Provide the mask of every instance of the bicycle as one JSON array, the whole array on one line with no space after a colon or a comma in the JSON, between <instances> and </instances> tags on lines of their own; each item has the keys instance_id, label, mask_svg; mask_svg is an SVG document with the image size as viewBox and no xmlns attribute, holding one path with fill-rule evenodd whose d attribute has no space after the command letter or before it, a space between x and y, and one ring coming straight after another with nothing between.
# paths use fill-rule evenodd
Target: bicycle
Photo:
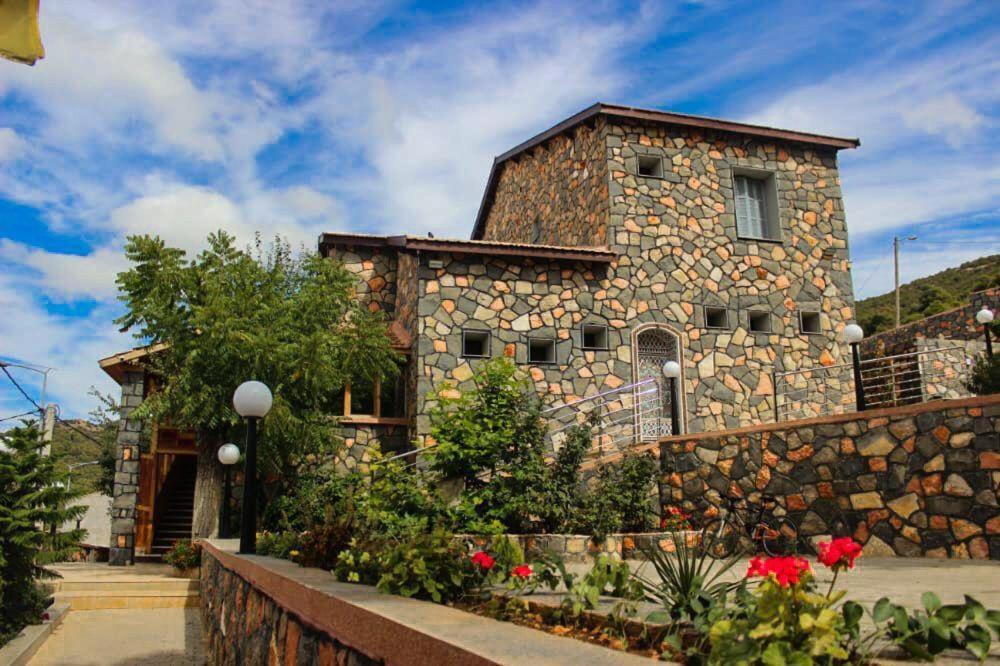
<instances>
[{"instance_id":1,"label":"bicycle","mask_svg":"<svg viewBox=\"0 0 1000 666\"><path fill-rule=\"evenodd\" d=\"M754 505L739 497L723 497L724 511L720 516L709 521L702 534L708 552L714 557L721 559L729 558L736 552L736 548L743 534L770 556L784 555L794 550L798 541L798 529L794 522L786 516L765 516L765 512L777 505L776 497L768 495L762 495L760 504Z\"/></svg>"}]
</instances>

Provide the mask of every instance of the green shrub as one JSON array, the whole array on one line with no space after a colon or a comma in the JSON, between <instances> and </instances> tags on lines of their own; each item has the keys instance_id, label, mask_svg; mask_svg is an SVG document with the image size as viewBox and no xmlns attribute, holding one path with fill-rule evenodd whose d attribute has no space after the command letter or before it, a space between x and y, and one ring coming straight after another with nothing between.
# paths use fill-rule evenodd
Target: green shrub
<instances>
[{"instance_id":1,"label":"green shrub","mask_svg":"<svg viewBox=\"0 0 1000 666\"><path fill-rule=\"evenodd\" d=\"M171 548L164 555L164 561L175 568L183 570L194 568L200 565L201 557L201 547L199 543L194 543L189 539L175 541Z\"/></svg>"},{"instance_id":2,"label":"green shrub","mask_svg":"<svg viewBox=\"0 0 1000 666\"><path fill-rule=\"evenodd\" d=\"M300 550L300 535L291 531L286 531L278 533L263 532L257 536L256 553L262 556L269 556L284 559L292 559L292 553Z\"/></svg>"},{"instance_id":3,"label":"green shrub","mask_svg":"<svg viewBox=\"0 0 1000 666\"><path fill-rule=\"evenodd\" d=\"M968 390L976 395L987 395L1000 393L1000 351L991 356L979 356L973 365L967 385Z\"/></svg>"},{"instance_id":4,"label":"green shrub","mask_svg":"<svg viewBox=\"0 0 1000 666\"><path fill-rule=\"evenodd\" d=\"M651 501L658 464L651 454L640 454L626 453L620 463L606 465L600 468L596 479L580 498L578 506L571 511L566 526L569 531L590 534L599 540L614 532L641 532L650 530L656 525L657 516Z\"/></svg>"},{"instance_id":5,"label":"green shrub","mask_svg":"<svg viewBox=\"0 0 1000 666\"><path fill-rule=\"evenodd\" d=\"M459 598L476 583L476 578L468 555L464 547L453 539L451 534L443 530L436 530L430 533L416 535L412 539L392 545L378 557L380 575L376 587L380 592L396 594L407 597L427 598L438 603L446 603Z\"/></svg>"},{"instance_id":6,"label":"green shrub","mask_svg":"<svg viewBox=\"0 0 1000 666\"><path fill-rule=\"evenodd\" d=\"M347 499L362 483L360 475L356 473L342 474L330 469L325 472L321 471L313 471L297 477L294 483L287 485L288 491L269 500L265 509L262 523L265 529L273 533L292 532L301 532L324 521L328 509L338 510L342 508Z\"/></svg>"},{"instance_id":7,"label":"green shrub","mask_svg":"<svg viewBox=\"0 0 1000 666\"><path fill-rule=\"evenodd\" d=\"M66 475L57 472L53 457L41 455L39 432L33 425L12 429L0 434L0 527L0 645L14 637L28 624L37 623L47 603L45 590L37 584L40 579L57 577L56 573L46 568L47 564L68 559L85 533L80 530L50 532L50 525L59 526L82 517L85 507L67 507L80 494L66 490Z\"/></svg>"},{"instance_id":8,"label":"green shrub","mask_svg":"<svg viewBox=\"0 0 1000 666\"><path fill-rule=\"evenodd\" d=\"M944 605L936 594L927 592L922 595L923 610L912 612L883 598L876 603L872 611L872 618L878 627L881 635L900 647L917 659L933 661L935 656L950 648L964 650L980 660L985 660L991 647L991 631L1000 640L1000 611L986 609L981 603L969 596L965 596L965 603Z\"/></svg>"}]
</instances>

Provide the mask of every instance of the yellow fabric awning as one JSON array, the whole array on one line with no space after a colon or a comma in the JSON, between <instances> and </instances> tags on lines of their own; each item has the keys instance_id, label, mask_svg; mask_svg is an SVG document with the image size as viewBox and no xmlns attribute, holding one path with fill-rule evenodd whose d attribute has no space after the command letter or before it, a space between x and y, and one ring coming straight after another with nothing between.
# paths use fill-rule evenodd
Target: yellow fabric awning
<instances>
[{"instance_id":1,"label":"yellow fabric awning","mask_svg":"<svg viewBox=\"0 0 1000 666\"><path fill-rule=\"evenodd\" d=\"M0 0L0 57L33 66L36 61L44 57L44 48L41 40L38 20L40 0Z\"/></svg>"}]
</instances>

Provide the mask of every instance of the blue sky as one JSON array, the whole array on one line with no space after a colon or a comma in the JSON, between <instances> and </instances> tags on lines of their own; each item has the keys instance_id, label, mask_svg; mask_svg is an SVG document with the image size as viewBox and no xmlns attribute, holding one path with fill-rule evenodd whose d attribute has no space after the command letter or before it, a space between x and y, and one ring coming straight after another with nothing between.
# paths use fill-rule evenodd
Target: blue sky
<instances>
[{"instance_id":1,"label":"blue sky","mask_svg":"<svg viewBox=\"0 0 1000 666\"><path fill-rule=\"evenodd\" d=\"M903 279L918 277L1000 249L1000 133L1000 4L989 2L878 3L526 2L459 3L252 1L152 2L44 0L40 25L48 56L32 68L0 60L0 355L54 366L49 393L67 416L85 415L93 405L87 389L113 390L95 360L132 345L130 336L116 331L115 273L125 267L120 250L128 233L158 233L171 243L196 252L208 232L223 227L248 241L257 230L312 247L319 232L335 230L468 236L493 156L598 100L729 118L863 139L861 149L840 154L857 293L868 296L891 288L891 236L914 233L921 239L904 247ZM22 411L27 404L7 386L0 386L0 417ZM37 390L35 377L20 372L24 385Z\"/></svg>"}]
</instances>

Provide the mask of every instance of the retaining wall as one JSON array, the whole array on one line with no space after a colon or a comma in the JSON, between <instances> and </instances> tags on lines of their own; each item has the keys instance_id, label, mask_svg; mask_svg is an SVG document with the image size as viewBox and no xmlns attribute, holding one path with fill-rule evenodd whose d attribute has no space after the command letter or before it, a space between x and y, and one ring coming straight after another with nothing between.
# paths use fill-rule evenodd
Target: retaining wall
<instances>
[{"instance_id":1,"label":"retaining wall","mask_svg":"<svg viewBox=\"0 0 1000 666\"><path fill-rule=\"evenodd\" d=\"M800 533L806 536L826 534L852 535L873 554L988 559L1000 559L1000 394L960 400L944 400L909 406L752 427L702 435L665 438L659 445L672 470L663 477L662 496L692 512L716 514L722 495L740 495L756 501L762 493L777 496L780 514L786 512L800 525Z\"/></svg>"}]
</instances>

